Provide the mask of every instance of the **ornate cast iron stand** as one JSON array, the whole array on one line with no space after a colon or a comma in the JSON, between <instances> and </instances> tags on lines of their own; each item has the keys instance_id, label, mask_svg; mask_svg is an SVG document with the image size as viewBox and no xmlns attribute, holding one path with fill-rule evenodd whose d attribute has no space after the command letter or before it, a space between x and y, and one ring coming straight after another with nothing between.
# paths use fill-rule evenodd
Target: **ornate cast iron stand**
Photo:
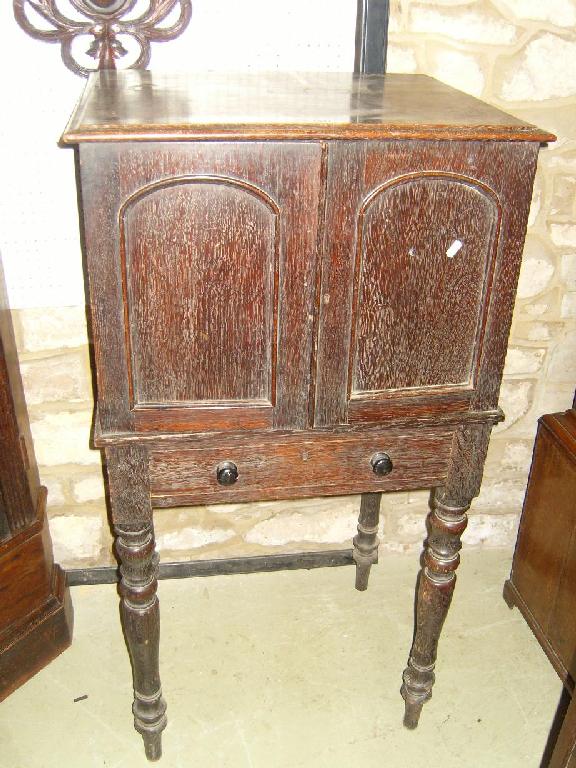
<instances>
[{"instance_id":1,"label":"ornate cast iron stand","mask_svg":"<svg viewBox=\"0 0 576 768\"><path fill-rule=\"evenodd\" d=\"M58 8L56 0L14 0L14 13L19 24L29 35L44 42L59 43L64 64L73 72L85 77L92 71L76 60L73 45L78 38L87 37L92 41L84 52L98 63L93 69L116 69L116 61L127 56L129 52L121 40L129 37L138 46L138 53L129 68L147 68L151 54L151 43L169 41L179 36L189 23L192 11L191 0L147 0L147 8L138 15L130 16L138 0L70 0L71 5L86 19L82 21L66 17ZM168 26L161 25L176 8L179 12L178 19ZM40 25L41 20L47 24L48 28ZM33 20L36 13L38 24Z\"/></svg>"}]
</instances>

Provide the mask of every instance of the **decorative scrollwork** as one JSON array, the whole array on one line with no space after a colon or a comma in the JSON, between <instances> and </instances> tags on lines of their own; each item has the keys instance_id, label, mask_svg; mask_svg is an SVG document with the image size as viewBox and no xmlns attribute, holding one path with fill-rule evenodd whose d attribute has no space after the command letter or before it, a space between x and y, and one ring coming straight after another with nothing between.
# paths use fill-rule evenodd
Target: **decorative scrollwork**
<instances>
[{"instance_id":1,"label":"decorative scrollwork","mask_svg":"<svg viewBox=\"0 0 576 768\"><path fill-rule=\"evenodd\" d=\"M67 67L75 73L85 77L93 70L116 68L116 61L129 54L121 39L127 36L136 42L139 52L136 59L128 68L146 68L150 60L150 43L173 40L185 29L190 20L192 11L191 0L145 0L145 9L140 12L136 9L134 18L125 18L137 6L138 0L67 0L86 20L71 19L58 9L56 0L13 0L15 19L28 35L45 42L60 43L62 59ZM84 53L96 60L96 66L91 68L86 67L76 60L72 47L75 40L85 35L92 40ZM30 8L47 23L48 28L39 27L31 19L27 12ZM178 18L168 26L160 26L175 8L179 8Z\"/></svg>"}]
</instances>

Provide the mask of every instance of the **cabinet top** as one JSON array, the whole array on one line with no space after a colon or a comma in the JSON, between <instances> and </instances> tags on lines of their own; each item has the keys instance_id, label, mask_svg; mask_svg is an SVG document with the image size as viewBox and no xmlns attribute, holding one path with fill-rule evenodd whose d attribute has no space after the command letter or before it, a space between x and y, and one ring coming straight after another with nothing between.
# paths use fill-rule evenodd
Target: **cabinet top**
<instances>
[{"instance_id":1,"label":"cabinet top","mask_svg":"<svg viewBox=\"0 0 576 768\"><path fill-rule=\"evenodd\" d=\"M337 139L386 138L522 140L543 142L555 140L552 134L513 117L475 98L424 75L389 74L385 75L354 75L346 73L220 73L212 72L170 74L145 71L102 71L92 75L61 140L67 144L92 141L229 139Z\"/></svg>"}]
</instances>

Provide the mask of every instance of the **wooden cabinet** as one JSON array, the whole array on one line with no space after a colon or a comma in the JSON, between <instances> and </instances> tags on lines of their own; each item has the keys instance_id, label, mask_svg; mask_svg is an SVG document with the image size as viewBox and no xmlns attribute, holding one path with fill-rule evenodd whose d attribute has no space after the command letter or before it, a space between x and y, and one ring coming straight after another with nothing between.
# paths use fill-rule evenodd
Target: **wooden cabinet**
<instances>
[{"instance_id":1,"label":"wooden cabinet","mask_svg":"<svg viewBox=\"0 0 576 768\"><path fill-rule=\"evenodd\" d=\"M545 759L542 764L554 768L563 768L576 765L576 699L573 694L576 677L576 400L575 407L563 413L546 414L539 421L528 486L524 503L510 578L505 584L504 596L509 606L519 608L565 686L566 696L573 697L549 760Z\"/></svg>"},{"instance_id":2,"label":"wooden cabinet","mask_svg":"<svg viewBox=\"0 0 576 768\"><path fill-rule=\"evenodd\" d=\"M83 217L98 391L95 442L106 454L112 515L122 567L122 616L134 670L135 723L151 760L160 755L160 734L166 722L158 672L158 610L152 508L184 504L363 493L355 545L358 589L366 589L370 565L376 561L380 491L433 487L425 564L419 584L416 633L402 688L408 728L416 726L423 703L431 696L438 639L453 590L466 511L479 489L491 426L501 418L497 403L539 143L552 136L423 76L355 76L339 74L161 76L145 72L104 72L93 77L63 139L78 146Z\"/></svg>"},{"instance_id":3,"label":"wooden cabinet","mask_svg":"<svg viewBox=\"0 0 576 768\"><path fill-rule=\"evenodd\" d=\"M72 639L73 613L64 571L54 563L50 536L46 518L46 489L41 486L34 453L3 271L0 262L0 702L68 647Z\"/></svg>"}]
</instances>

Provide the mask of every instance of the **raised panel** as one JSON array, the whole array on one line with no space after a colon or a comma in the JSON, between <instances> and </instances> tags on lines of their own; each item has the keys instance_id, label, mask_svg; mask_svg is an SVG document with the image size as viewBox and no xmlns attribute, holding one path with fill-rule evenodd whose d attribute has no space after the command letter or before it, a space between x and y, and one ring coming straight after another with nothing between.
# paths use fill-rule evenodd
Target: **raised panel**
<instances>
[{"instance_id":1,"label":"raised panel","mask_svg":"<svg viewBox=\"0 0 576 768\"><path fill-rule=\"evenodd\" d=\"M359 214L355 266L352 338L348 385L350 398L362 398L380 393L405 395L429 388L455 389L472 387L480 348L486 303L498 236L500 214L495 196L485 187L468 179L450 174L410 174L378 187L365 198Z\"/></svg>"},{"instance_id":2,"label":"raised panel","mask_svg":"<svg viewBox=\"0 0 576 768\"><path fill-rule=\"evenodd\" d=\"M219 176L189 176L163 180L140 189L125 203L120 212L122 267L131 400L133 405L245 403L274 405L275 398L276 333L278 298L279 215L275 202L258 187L233 179Z\"/></svg>"},{"instance_id":3,"label":"raised panel","mask_svg":"<svg viewBox=\"0 0 576 768\"><path fill-rule=\"evenodd\" d=\"M91 314L97 375L98 405L102 432L213 431L270 428L303 428L308 424L317 288L318 227L321 213L325 147L314 142L152 142L82 144L80 158L86 221L86 250L90 279Z\"/></svg>"},{"instance_id":4,"label":"raised panel","mask_svg":"<svg viewBox=\"0 0 576 768\"><path fill-rule=\"evenodd\" d=\"M318 426L372 423L407 417L431 418L444 414L496 408L529 209L529 197L538 145L514 142L390 140L369 142L335 142L330 148L327 183L327 202L318 330L314 424ZM464 246L450 258L446 254L456 239ZM411 247L419 258L409 257Z\"/></svg>"}]
</instances>

